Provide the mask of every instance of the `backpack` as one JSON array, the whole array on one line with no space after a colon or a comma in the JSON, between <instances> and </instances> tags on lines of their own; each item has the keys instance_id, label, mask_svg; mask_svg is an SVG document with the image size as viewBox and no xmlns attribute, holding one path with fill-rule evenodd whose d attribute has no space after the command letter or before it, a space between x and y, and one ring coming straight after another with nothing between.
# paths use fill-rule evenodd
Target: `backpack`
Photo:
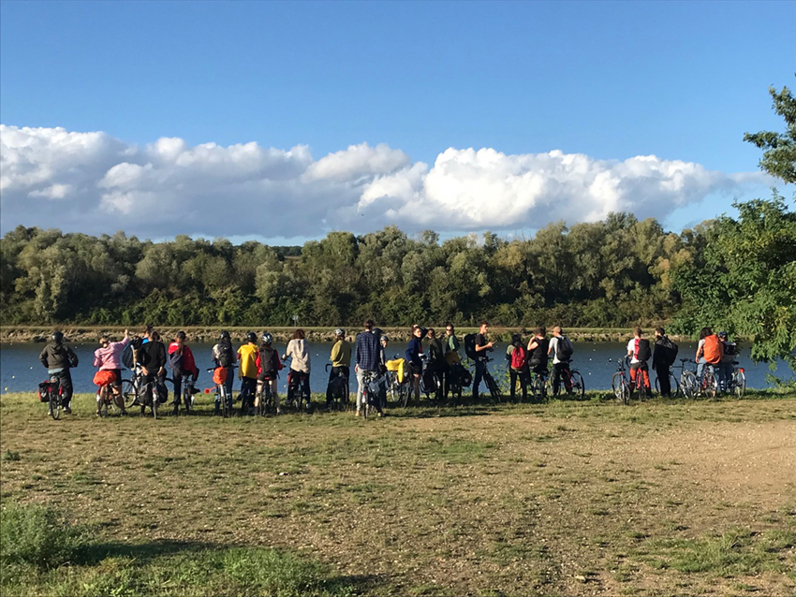
<instances>
[{"instance_id":1,"label":"backpack","mask_svg":"<svg viewBox=\"0 0 796 597\"><path fill-rule=\"evenodd\" d=\"M275 350L272 348L260 347L260 364L262 373L267 380L276 379L276 368L274 356Z\"/></svg>"},{"instance_id":2,"label":"backpack","mask_svg":"<svg viewBox=\"0 0 796 597\"><path fill-rule=\"evenodd\" d=\"M670 340L667 336L663 336L659 341L658 346L663 350L662 357L663 362L670 367L675 363L679 348L677 344Z\"/></svg>"},{"instance_id":3,"label":"backpack","mask_svg":"<svg viewBox=\"0 0 796 597\"><path fill-rule=\"evenodd\" d=\"M224 367L228 367L232 365L234 361L234 358L231 344L228 342L219 342L217 345L217 359L220 366Z\"/></svg>"},{"instance_id":4,"label":"backpack","mask_svg":"<svg viewBox=\"0 0 796 597\"><path fill-rule=\"evenodd\" d=\"M708 364L718 364L721 360L722 355L721 348L721 341L716 334L705 337L703 348L703 357Z\"/></svg>"},{"instance_id":5,"label":"backpack","mask_svg":"<svg viewBox=\"0 0 796 597\"><path fill-rule=\"evenodd\" d=\"M336 375L329 383L329 388L330 394L333 398L346 399L348 398L349 390L348 379L341 375Z\"/></svg>"},{"instance_id":6,"label":"backpack","mask_svg":"<svg viewBox=\"0 0 796 597\"><path fill-rule=\"evenodd\" d=\"M476 334L471 333L464 336L464 343L465 353L467 357L473 360L477 360L477 355L475 350Z\"/></svg>"},{"instance_id":7,"label":"backpack","mask_svg":"<svg viewBox=\"0 0 796 597\"><path fill-rule=\"evenodd\" d=\"M527 353L523 346L516 346L511 354L511 368L515 370L522 370L526 367L527 361Z\"/></svg>"},{"instance_id":8,"label":"backpack","mask_svg":"<svg viewBox=\"0 0 796 597\"><path fill-rule=\"evenodd\" d=\"M562 362L569 361L574 351L571 343L568 338L560 335L556 344L555 354L558 360Z\"/></svg>"},{"instance_id":9,"label":"backpack","mask_svg":"<svg viewBox=\"0 0 796 597\"><path fill-rule=\"evenodd\" d=\"M638 361L643 363L648 361L651 357L651 353L650 344L648 340L644 339L637 339L635 343L635 347L634 356Z\"/></svg>"}]
</instances>

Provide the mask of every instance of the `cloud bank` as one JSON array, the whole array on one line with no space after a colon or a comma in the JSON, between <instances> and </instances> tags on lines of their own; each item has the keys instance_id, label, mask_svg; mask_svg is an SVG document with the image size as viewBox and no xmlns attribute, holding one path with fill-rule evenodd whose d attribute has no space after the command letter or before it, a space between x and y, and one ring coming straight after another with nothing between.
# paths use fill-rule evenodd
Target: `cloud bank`
<instances>
[{"instance_id":1,"label":"cloud bank","mask_svg":"<svg viewBox=\"0 0 796 597\"><path fill-rule=\"evenodd\" d=\"M254 142L223 147L210 142L192 147L180 138L163 138L142 147L127 144L103 132L71 132L61 128L31 128L0 125L0 226L4 232L20 224L99 234L121 230L147 237L171 237L177 234L198 234L211 236L314 237L338 228L361 233L395 223L408 232L429 228L439 231L495 230L537 228L560 218L570 223L600 220L613 211L631 211L639 217L664 218L675 209L694 204L713 192L733 193L746 184L764 182L759 173L733 174L711 171L695 163L639 155L622 161L599 160L582 154L566 154L557 150L541 154L506 155L493 149L446 149L430 167L387 145L359 144L315 160L307 146L299 145L287 150L262 147Z\"/></svg>"}]
</instances>

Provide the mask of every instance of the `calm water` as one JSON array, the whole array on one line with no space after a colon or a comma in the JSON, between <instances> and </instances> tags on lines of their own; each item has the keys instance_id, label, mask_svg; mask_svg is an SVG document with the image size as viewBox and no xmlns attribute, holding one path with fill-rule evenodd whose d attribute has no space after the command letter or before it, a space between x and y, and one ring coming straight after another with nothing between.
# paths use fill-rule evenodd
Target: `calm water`
<instances>
[{"instance_id":1,"label":"calm water","mask_svg":"<svg viewBox=\"0 0 796 597\"><path fill-rule=\"evenodd\" d=\"M37 358L45 344L21 343L17 344L5 344L0 347L0 386L3 392L36 392L38 383L46 379L47 373ZM573 365L584 377L587 389L610 389L610 381L616 366L608 363L609 359L621 358L624 353L625 343L605 343L573 342L575 350ZM91 383L95 371L92 366L93 352L97 346L93 344L72 345L80 361L79 367L71 372L76 392L92 392L97 388ZM315 392L325 392L328 376L324 368L329 359L331 344L318 343L310 346L312 364L311 389ZM753 388L763 388L767 386L765 377L769 370L766 364L753 364L748 356L748 347L742 347L739 361L746 370L747 386ZM206 370L211 364L211 344L191 344L200 372L198 387L207 388L212 386L211 376ZM499 371L505 368L504 356L506 345L497 345L493 354L496 358L490 367ZM682 342L678 358L693 357L697 344ZM393 344L388 349L388 357L398 354L403 355L405 344ZM279 382L279 392L284 396L286 384L286 371L282 371ZM285 345L276 345L280 351L284 351ZM651 371L652 383L655 374ZM240 386L236 379L235 388Z\"/></svg>"}]
</instances>

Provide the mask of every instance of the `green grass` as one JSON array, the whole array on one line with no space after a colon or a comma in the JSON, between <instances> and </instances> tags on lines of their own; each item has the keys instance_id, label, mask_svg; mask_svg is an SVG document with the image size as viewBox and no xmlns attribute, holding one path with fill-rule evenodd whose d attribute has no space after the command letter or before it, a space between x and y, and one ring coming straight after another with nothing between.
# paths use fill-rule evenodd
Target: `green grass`
<instances>
[{"instance_id":1,"label":"green grass","mask_svg":"<svg viewBox=\"0 0 796 597\"><path fill-rule=\"evenodd\" d=\"M193 417L93 417L92 395L75 396L74 414L53 422L31 395L0 395L1 595L463 595L584 595L738 594L741 590L773 595L796 594L796 476L794 470L796 395L771 392L750 395L749 399L712 401L654 400L625 407L595 395L584 401L555 401L548 404L431 406L389 410L386 419L357 419L350 412L225 419L211 416L210 399L200 399Z\"/></svg>"}]
</instances>

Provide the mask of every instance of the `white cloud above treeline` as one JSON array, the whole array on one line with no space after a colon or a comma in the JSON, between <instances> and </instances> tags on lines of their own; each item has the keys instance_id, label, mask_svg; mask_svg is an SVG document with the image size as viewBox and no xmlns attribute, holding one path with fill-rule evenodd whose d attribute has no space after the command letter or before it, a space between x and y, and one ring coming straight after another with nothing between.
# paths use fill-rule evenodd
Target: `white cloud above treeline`
<instances>
[{"instance_id":1,"label":"white cloud above treeline","mask_svg":"<svg viewBox=\"0 0 796 597\"><path fill-rule=\"evenodd\" d=\"M708 170L696 163L639 156L617 161L555 151L539 154L506 155L494 149L446 149L430 166L386 145L359 144L315 160L308 147L300 144L288 150L265 148L253 142L225 147L212 143L190 146L180 138L163 138L144 146L129 145L103 132L71 132L61 128L31 128L0 125L0 224L4 232L20 224L99 234L120 230L146 237L171 237L181 233L213 236L318 237L333 229L363 232L395 223L408 232L429 228L440 231L536 229L561 218L569 223L600 220L613 211L630 211L640 218L651 216L663 219L675 209L697 203L714 192L734 193L746 183L765 181L759 173L726 173Z\"/></svg>"}]
</instances>

